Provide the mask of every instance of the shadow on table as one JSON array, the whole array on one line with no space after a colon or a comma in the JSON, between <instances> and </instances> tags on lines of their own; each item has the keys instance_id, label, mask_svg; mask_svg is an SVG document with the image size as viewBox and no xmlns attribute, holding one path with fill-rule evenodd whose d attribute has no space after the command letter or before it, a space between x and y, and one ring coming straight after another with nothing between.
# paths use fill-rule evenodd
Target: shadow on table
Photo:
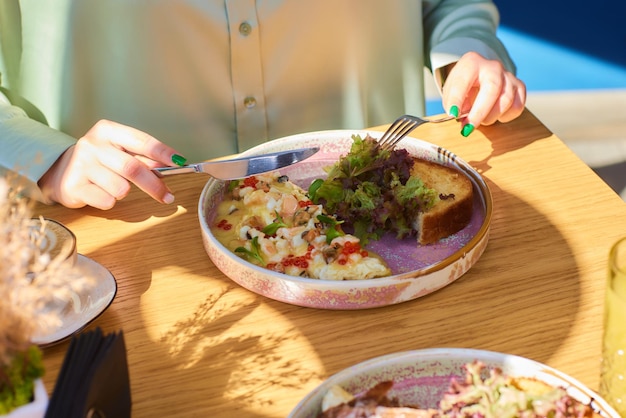
<instances>
[{"instance_id":1,"label":"shadow on table","mask_svg":"<svg viewBox=\"0 0 626 418\"><path fill-rule=\"evenodd\" d=\"M112 271L118 282L118 295L110 308L90 326L113 331L123 328L127 341L133 398L133 416L142 416L146 406L173 415L193 414L182 399L190 399L205 411L221 411L225 403L239 417L259 418L271 416L276 404L291 409L310 390L329 375L365 360L394 352L436 347L466 347L516 354L549 364L553 354L558 352L580 313L581 293L578 267L566 240L548 218L517 196L498 190L497 185L490 183L493 194L497 196L489 244L483 256L469 272L452 284L427 296L397 305L360 311L330 311L298 307L258 296L238 286L217 271L204 251L199 230L188 230L186 217L197 217L195 207L188 207L181 213L127 238L122 238L86 255L100 262ZM194 286L195 292L188 295L190 314L167 326L158 339L149 333L162 328L144 322L140 307L147 293L155 285L153 272L172 267L184 269L200 279L211 276L210 283ZM93 222L106 228L107 222L120 219L130 223L174 214L177 207L161 205L148 199L135 213L127 213L123 201L111 211L105 213L87 208L66 215L71 220L85 215L101 217ZM197 203L204 178L193 187L178 191L184 201ZM557 238L549 249L542 246L540 237L550 234ZM521 263L515 254L531 254L534 264ZM509 259L499 259L498 247L509 247ZM66 349L66 344L46 349L46 353L58 354ZM272 311L272 321L265 321L255 313ZM164 265L172 256L176 254L177 266ZM184 382L186 393L179 393L178 382ZM139 319L127 323L128 315L140 315ZM539 132L528 141L545 137L545 132ZM481 169L489 170L489 160L484 159ZM151 321L158 320L158 312L152 312ZM212 387L210 397L205 393L208 385ZM312 322L326 325L311 327ZM163 300L167 305L177 300Z\"/></svg>"},{"instance_id":2,"label":"shadow on table","mask_svg":"<svg viewBox=\"0 0 626 418\"><path fill-rule=\"evenodd\" d=\"M492 350L521 355L548 363L552 354L557 352L579 314L578 308L581 297L578 268L567 242L549 220L516 196L500 193L493 218L525 218L530 222L499 222L492 228L488 247L481 258L468 273L452 284L432 294L419 299L394 306L358 312L318 312L318 319L323 322L354 321L354 327L341 336L345 343L344 351L355 353L349 364L338 364L332 361L335 352L318 350L320 357L329 359L330 373L371 357L398 351L437 347L462 347ZM329 333L308 336L315 347L328 346ZM559 236L558 245L544 248L538 238L543 235ZM507 260L498 258L496 247L511 247ZM531 254L535 262L530 265L519 261L515 254ZM403 318L411 316L411 322L422 325L408 329ZM497 271L500 278L505 270L506 281L500 281L491 273ZM473 314L471 323L464 317L463 312ZM450 314L450 306L455 306L456 316ZM513 229L515 224L524 225L523 229ZM306 334L306 327L303 323L302 329ZM330 334L333 339L341 337ZM391 323L387 318L395 318Z\"/></svg>"},{"instance_id":3,"label":"shadow on table","mask_svg":"<svg viewBox=\"0 0 626 418\"><path fill-rule=\"evenodd\" d=\"M212 378L213 393L221 393L225 397L204 399L200 402L210 408L229 403L240 417L256 418L270 416L262 410L280 402L288 402L292 406L319 382L329 375L364 360L393 352L436 347L459 347L484 349L520 355L549 364L551 356L560 349L578 315L581 296L578 268L566 241L546 217L518 197L499 191L493 219L528 219L532 222L496 222L486 251L476 265L464 276L452 284L430 295L397 305L361 311L328 311L297 307L258 296L238 287L224 277L222 284L197 295L197 303L192 315L176 323L156 342L141 328L125 331L132 344L153 344L150 358L130 357L131 377L136 384L141 380L144 391L154 390L155 394L136 394L143 404L174 403L177 396L172 381L195 382L185 388L193 388L200 397L210 376L222 376L223 380ZM194 249L186 247L182 266L199 275L212 267L196 236ZM146 260L145 270L132 277L118 277L122 286L149 287L152 271L161 267L158 256ZM124 314L113 308L98 322L121 327ZM167 231L177 226L175 218L149 232L148 240L167 235ZM149 363L148 369L168 368L170 374L131 373L138 363ZM255 320L255 311L262 309L276 312L276 321L271 323ZM560 237L550 249L542 247L539 237L545 234ZM310 357L299 347L289 350L291 342L303 340L310 348ZM531 265L520 263L514 254L529 254L537 261ZM512 247L511 257L499 260L497 247ZM506 271L506 281L499 281L490 273ZM115 244L122 254L131 250L122 241ZM277 394L293 393L290 399L276 399ZM245 292L245 297L232 298L233 292ZM327 324L327 327L309 327L312 322ZM254 322L254 330L240 324ZM455 306L456 315L450 315L449 306ZM473 320L469 322L465 315L471 312ZM494 191L498 186L489 184Z\"/></svg>"},{"instance_id":4,"label":"shadow on table","mask_svg":"<svg viewBox=\"0 0 626 418\"><path fill-rule=\"evenodd\" d=\"M466 161L481 174L488 172L491 168L490 162L493 158L510 153L530 145L535 142L550 137L553 133L541 123L533 123L533 129L524 128L520 130L519 125L528 119L537 119L530 110L526 109L522 115L517 119L509 123L503 124L499 122L493 125L479 127L480 132L491 142L491 152L482 159L473 161ZM467 140L472 140L470 136ZM519 134L523 131L523 135Z\"/></svg>"}]
</instances>

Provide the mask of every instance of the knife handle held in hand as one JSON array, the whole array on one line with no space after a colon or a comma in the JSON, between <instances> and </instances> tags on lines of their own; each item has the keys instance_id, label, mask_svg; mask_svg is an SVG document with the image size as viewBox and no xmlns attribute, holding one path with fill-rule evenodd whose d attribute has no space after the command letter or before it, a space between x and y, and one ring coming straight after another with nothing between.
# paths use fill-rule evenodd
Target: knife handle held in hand
<instances>
[{"instance_id":1,"label":"knife handle held in hand","mask_svg":"<svg viewBox=\"0 0 626 418\"><path fill-rule=\"evenodd\" d=\"M152 171L156 173L160 177L177 174L196 173L200 172L199 168L196 164L187 165L178 167L164 167L154 168Z\"/></svg>"}]
</instances>

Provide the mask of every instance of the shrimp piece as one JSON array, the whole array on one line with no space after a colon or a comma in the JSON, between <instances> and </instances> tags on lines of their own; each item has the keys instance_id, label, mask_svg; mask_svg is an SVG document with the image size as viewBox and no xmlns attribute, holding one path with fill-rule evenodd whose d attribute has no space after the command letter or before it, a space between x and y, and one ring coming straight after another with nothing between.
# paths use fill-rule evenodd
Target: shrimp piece
<instances>
[{"instance_id":1,"label":"shrimp piece","mask_svg":"<svg viewBox=\"0 0 626 418\"><path fill-rule=\"evenodd\" d=\"M265 225L261 217L257 215L253 215L243 220L241 223L242 226L247 226L256 229L261 230L263 229Z\"/></svg>"},{"instance_id":2,"label":"shrimp piece","mask_svg":"<svg viewBox=\"0 0 626 418\"><path fill-rule=\"evenodd\" d=\"M295 237L299 236L305 231L305 227L303 226L293 226L295 227L287 228L280 228L279 231L279 236L284 239L289 240L293 239Z\"/></svg>"},{"instance_id":3,"label":"shrimp piece","mask_svg":"<svg viewBox=\"0 0 626 418\"><path fill-rule=\"evenodd\" d=\"M283 219L291 219L298 209L299 208L298 201L294 196L290 195L285 195L282 201L280 213Z\"/></svg>"},{"instance_id":4,"label":"shrimp piece","mask_svg":"<svg viewBox=\"0 0 626 418\"><path fill-rule=\"evenodd\" d=\"M270 258L278 252L275 244L272 240L266 239L262 239L259 241L262 252Z\"/></svg>"},{"instance_id":5,"label":"shrimp piece","mask_svg":"<svg viewBox=\"0 0 626 418\"><path fill-rule=\"evenodd\" d=\"M257 205L261 206L265 206L267 202L267 194L262 190L255 190L250 193L245 195L243 199L244 205L248 206Z\"/></svg>"}]
</instances>

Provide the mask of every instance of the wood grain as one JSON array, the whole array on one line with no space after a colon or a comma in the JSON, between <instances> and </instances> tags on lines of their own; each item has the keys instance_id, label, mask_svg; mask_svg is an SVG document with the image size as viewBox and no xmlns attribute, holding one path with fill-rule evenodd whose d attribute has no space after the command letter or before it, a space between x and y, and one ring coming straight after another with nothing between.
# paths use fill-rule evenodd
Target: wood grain
<instances>
[{"instance_id":1,"label":"wood grain","mask_svg":"<svg viewBox=\"0 0 626 418\"><path fill-rule=\"evenodd\" d=\"M528 110L512 123L482 127L466 139L460 135L458 122L421 126L411 136L441 145L468 162L484 176L493 194L494 214L489 245L479 262L457 282L426 297L394 306L360 311L324 311L288 305L256 295L234 284L214 267L203 249L197 216L197 202L207 178L201 175L174 176L166 180L176 195L175 205L159 205L136 189L113 209L105 212L89 208L72 210L57 206L37 206L38 213L66 224L77 235L79 252L105 265L116 277L119 289L112 306L87 329L98 326L107 331L124 330L131 378L134 417L185 416L285 417L298 401L328 376L358 362L392 352L433 347L464 347L491 350L521 355L547 364L569 374L594 389L598 387L604 282L608 249L613 242L626 233L626 204ZM52 391L68 342L45 349L46 387Z\"/></svg>"}]
</instances>

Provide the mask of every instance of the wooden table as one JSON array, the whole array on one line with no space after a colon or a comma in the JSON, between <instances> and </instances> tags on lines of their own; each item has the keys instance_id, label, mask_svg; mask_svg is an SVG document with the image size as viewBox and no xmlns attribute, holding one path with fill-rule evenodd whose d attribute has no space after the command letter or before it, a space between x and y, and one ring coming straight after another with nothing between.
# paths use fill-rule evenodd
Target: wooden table
<instances>
[{"instance_id":1,"label":"wooden table","mask_svg":"<svg viewBox=\"0 0 626 418\"><path fill-rule=\"evenodd\" d=\"M392 352L435 347L461 347L493 350L524 356L558 368L592 388L598 388L604 282L608 250L613 241L626 234L626 203L528 111L512 123L480 128L467 139L459 135L460 124L423 125L412 135L448 148L481 172L493 192L494 214L489 245L479 262L458 281L428 296L394 306L360 311L325 311L293 306L261 297L236 285L213 266L202 246L196 207L206 177L199 175L175 176L167 180L177 199L174 205L160 205L135 189L111 211L36 206L37 212L66 224L77 235L79 252L109 268L118 282L118 293L110 308L87 329L99 326L106 332L124 330L131 378L134 417L189 417L194 416L285 417L298 401L328 376L358 362ZM67 341L44 350L47 373L44 381L51 392L68 345Z\"/></svg>"}]
</instances>

